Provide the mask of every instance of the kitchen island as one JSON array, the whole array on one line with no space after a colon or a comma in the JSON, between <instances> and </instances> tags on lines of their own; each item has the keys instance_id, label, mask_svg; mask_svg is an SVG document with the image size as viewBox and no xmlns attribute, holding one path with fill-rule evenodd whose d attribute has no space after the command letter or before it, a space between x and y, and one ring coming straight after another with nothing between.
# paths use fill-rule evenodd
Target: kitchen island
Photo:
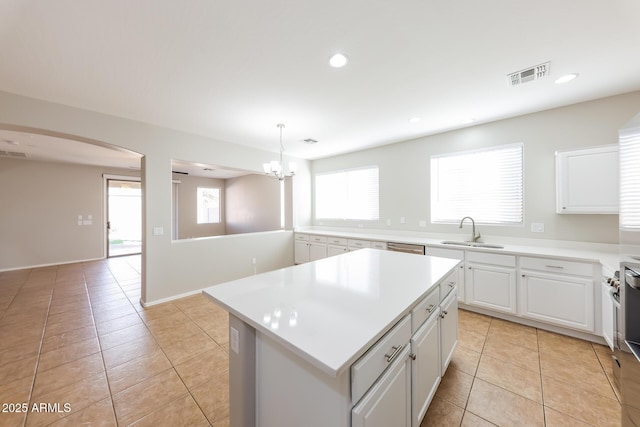
<instances>
[{"instance_id":1,"label":"kitchen island","mask_svg":"<svg viewBox=\"0 0 640 427\"><path fill-rule=\"evenodd\" d=\"M450 259L367 249L345 254L213 286L204 290L204 294L230 312L230 414L232 426L335 426L368 425L372 416L392 417L393 425L409 425L423 416L455 347L457 332L457 305L455 295L455 270L460 261ZM437 379L429 380L427 404L412 404L416 389L427 375L411 378L420 372L433 373L437 371ZM431 343L422 354L429 359L420 359L419 345L430 336Z\"/></svg>"}]
</instances>

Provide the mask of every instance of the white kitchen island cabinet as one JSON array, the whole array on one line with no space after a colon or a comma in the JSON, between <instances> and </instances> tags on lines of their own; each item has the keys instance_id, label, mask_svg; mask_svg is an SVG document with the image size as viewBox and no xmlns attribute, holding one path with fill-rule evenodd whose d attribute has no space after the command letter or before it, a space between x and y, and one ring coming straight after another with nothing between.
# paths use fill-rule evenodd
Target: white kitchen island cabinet
<instances>
[{"instance_id":1,"label":"white kitchen island cabinet","mask_svg":"<svg viewBox=\"0 0 640 427\"><path fill-rule=\"evenodd\" d=\"M286 268L207 288L204 293L230 312L230 419L232 427L245 426L276 427L315 426L323 427L382 426L389 419L395 420L393 425L411 425L411 336L415 331L411 321L413 308L434 292L439 293L440 285L459 264L458 260L367 249L363 249L317 261ZM439 357L432 361L438 367Z\"/></svg>"}]
</instances>

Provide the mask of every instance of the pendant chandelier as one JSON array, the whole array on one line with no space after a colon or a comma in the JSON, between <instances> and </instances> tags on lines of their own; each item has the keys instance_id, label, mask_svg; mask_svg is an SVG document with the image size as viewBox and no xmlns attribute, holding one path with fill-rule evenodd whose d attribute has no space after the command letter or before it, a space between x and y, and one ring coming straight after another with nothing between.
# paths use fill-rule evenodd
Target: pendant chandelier
<instances>
[{"instance_id":1,"label":"pendant chandelier","mask_svg":"<svg viewBox=\"0 0 640 427\"><path fill-rule=\"evenodd\" d=\"M264 163L263 167L265 174L272 176L276 178L281 181L287 177L294 176L296 172L297 166L295 162L288 162L288 172L283 171L283 165L282 161L284 148L282 140L282 133L285 126L284 124L277 124L277 126L280 130L280 152L279 161L275 160L268 163Z\"/></svg>"}]
</instances>

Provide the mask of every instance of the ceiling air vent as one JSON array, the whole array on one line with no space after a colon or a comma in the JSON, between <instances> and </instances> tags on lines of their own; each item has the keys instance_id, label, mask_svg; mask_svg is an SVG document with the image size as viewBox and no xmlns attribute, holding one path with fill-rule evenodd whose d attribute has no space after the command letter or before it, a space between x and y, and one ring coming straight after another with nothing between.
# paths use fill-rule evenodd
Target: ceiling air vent
<instances>
[{"instance_id":1,"label":"ceiling air vent","mask_svg":"<svg viewBox=\"0 0 640 427\"><path fill-rule=\"evenodd\" d=\"M4 151L0 151L0 157L4 157L23 158L27 158L27 154L26 153L18 152Z\"/></svg>"},{"instance_id":2,"label":"ceiling air vent","mask_svg":"<svg viewBox=\"0 0 640 427\"><path fill-rule=\"evenodd\" d=\"M318 142L317 140L310 138L306 138L308 139L304 139L303 142L307 144L314 144Z\"/></svg>"},{"instance_id":3,"label":"ceiling air vent","mask_svg":"<svg viewBox=\"0 0 640 427\"><path fill-rule=\"evenodd\" d=\"M536 80L549 75L550 71L550 61L542 64L519 71L508 75L509 86L517 86L521 84Z\"/></svg>"}]
</instances>

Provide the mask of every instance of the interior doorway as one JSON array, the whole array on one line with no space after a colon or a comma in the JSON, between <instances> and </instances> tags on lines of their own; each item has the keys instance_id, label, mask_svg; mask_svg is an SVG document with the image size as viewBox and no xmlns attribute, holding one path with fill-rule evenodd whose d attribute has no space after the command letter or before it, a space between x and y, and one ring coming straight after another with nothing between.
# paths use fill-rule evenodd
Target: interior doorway
<instances>
[{"instance_id":1,"label":"interior doorway","mask_svg":"<svg viewBox=\"0 0 640 427\"><path fill-rule=\"evenodd\" d=\"M142 197L141 184L139 180L107 179L107 257L140 254L142 249Z\"/></svg>"}]
</instances>

